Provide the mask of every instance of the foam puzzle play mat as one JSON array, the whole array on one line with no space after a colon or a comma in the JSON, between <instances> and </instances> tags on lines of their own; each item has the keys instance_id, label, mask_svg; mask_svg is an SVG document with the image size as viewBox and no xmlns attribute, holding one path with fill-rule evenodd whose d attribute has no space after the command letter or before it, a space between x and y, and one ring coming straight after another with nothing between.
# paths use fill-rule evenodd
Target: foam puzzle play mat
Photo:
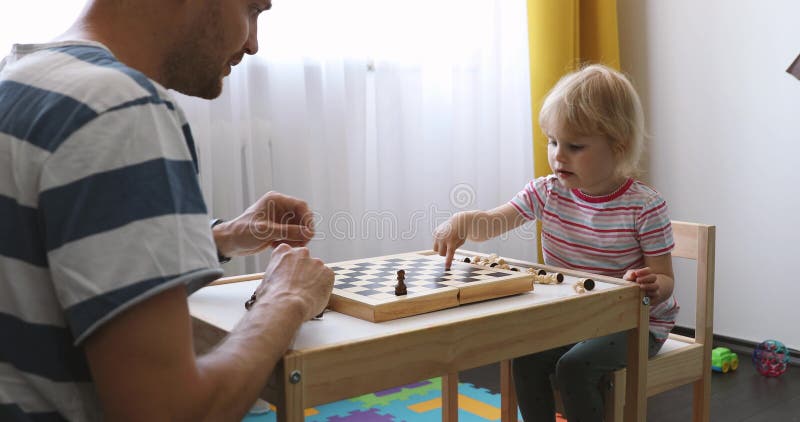
<instances>
[{"instance_id":1,"label":"foam puzzle play mat","mask_svg":"<svg viewBox=\"0 0 800 422\"><path fill-rule=\"evenodd\" d=\"M390 389L341 401L306 409L305 422L440 422L442 417L441 406L441 378L435 378L399 387ZM500 395L467 383L459 383L459 421L470 422L500 421ZM243 422L272 422L277 421L273 406L270 411L260 414L252 413L245 418ZM518 415L518 420L522 421L521 415ZM564 421L559 417L557 421Z\"/></svg>"}]
</instances>

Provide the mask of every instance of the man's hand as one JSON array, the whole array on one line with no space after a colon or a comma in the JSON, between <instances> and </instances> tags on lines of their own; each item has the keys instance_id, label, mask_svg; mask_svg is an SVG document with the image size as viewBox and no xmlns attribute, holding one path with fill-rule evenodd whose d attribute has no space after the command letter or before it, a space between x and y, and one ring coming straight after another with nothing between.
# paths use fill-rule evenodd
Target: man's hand
<instances>
[{"instance_id":1,"label":"man's hand","mask_svg":"<svg viewBox=\"0 0 800 422\"><path fill-rule=\"evenodd\" d=\"M215 226L213 230L214 238L218 251L225 256L239 256L255 254L269 247L285 243L291 246L304 246L314 237L313 217L308 205L302 200L275 192L268 192L246 210L238 217Z\"/></svg>"},{"instance_id":2,"label":"man's hand","mask_svg":"<svg viewBox=\"0 0 800 422\"><path fill-rule=\"evenodd\" d=\"M280 244L273 252L268 266L265 271L263 280L256 291L256 305L274 302L287 302L291 301L298 304L303 311L305 320L309 320L323 311L327 305L334 281L334 273L319 258L311 258L306 247L292 248L285 244Z\"/></svg>"}]
</instances>

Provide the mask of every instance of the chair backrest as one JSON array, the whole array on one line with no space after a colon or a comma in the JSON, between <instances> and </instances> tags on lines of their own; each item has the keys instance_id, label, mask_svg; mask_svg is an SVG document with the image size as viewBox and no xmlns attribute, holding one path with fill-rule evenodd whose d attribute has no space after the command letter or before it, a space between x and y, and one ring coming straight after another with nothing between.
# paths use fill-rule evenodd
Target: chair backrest
<instances>
[{"instance_id":1,"label":"chair backrest","mask_svg":"<svg viewBox=\"0 0 800 422\"><path fill-rule=\"evenodd\" d=\"M713 335L713 306L715 255L715 226L678 221L671 221L675 245L671 256L696 261L696 301L695 338L690 338L670 333L670 339L687 346L667 351L663 350L648 362L647 385L647 397L693 382L693 421L709 421L709 413L711 364L711 355ZM606 395L606 421L622 421L625 390L625 370L621 369L611 374L613 387ZM685 280L680 280L681 285Z\"/></svg>"},{"instance_id":2,"label":"chair backrest","mask_svg":"<svg viewBox=\"0 0 800 422\"><path fill-rule=\"evenodd\" d=\"M673 257L690 259L696 261L696 298L695 341L703 344L712 342L713 331L713 312L715 253L715 226L678 221L672 221L672 225L675 247L672 253Z\"/></svg>"},{"instance_id":3,"label":"chair backrest","mask_svg":"<svg viewBox=\"0 0 800 422\"><path fill-rule=\"evenodd\" d=\"M670 334L671 338L688 346L657 355L648 362L648 380L647 393L648 397L688 383L694 383L693 404L693 420L707 422L709 418L711 363L711 354L713 335L713 309L715 250L715 226L678 221L671 221L675 245L671 256L696 261L696 313L695 338L691 338ZM626 371L624 368L610 374L603 382L613 388L602 388L605 392L606 412L605 421L621 421L624 413ZM510 420L516 420L516 412L515 401L509 400L514 405L514 413L504 410ZM510 374L510 365L505 361L500 374ZM559 397L556 401L558 411L563 412ZM509 385L505 390L509 393L512 389ZM506 408L512 404L503 404Z\"/></svg>"}]
</instances>

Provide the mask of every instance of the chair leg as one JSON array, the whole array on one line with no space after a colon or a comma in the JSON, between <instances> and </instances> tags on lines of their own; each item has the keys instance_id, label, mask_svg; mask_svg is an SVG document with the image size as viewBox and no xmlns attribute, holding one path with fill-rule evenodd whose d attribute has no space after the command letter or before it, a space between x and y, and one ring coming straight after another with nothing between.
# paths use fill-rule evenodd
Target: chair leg
<instances>
[{"instance_id":1,"label":"chair leg","mask_svg":"<svg viewBox=\"0 0 800 422\"><path fill-rule=\"evenodd\" d=\"M610 422L623 422L626 388L626 371L623 369L610 373L604 381L604 385L605 421Z\"/></svg>"},{"instance_id":2,"label":"chair leg","mask_svg":"<svg viewBox=\"0 0 800 422\"><path fill-rule=\"evenodd\" d=\"M694 388L693 401L693 422L708 422L710 418L710 372L704 375L703 378L697 381L693 384Z\"/></svg>"},{"instance_id":3,"label":"chair leg","mask_svg":"<svg viewBox=\"0 0 800 422\"><path fill-rule=\"evenodd\" d=\"M500 377L501 399L501 422L517 422L517 405L515 389L513 381L512 372L511 360L504 360L500 362Z\"/></svg>"},{"instance_id":4,"label":"chair leg","mask_svg":"<svg viewBox=\"0 0 800 422\"><path fill-rule=\"evenodd\" d=\"M458 372L454 372L442 376L442 422L458 422Z\"/></svg>"}]
</instances>

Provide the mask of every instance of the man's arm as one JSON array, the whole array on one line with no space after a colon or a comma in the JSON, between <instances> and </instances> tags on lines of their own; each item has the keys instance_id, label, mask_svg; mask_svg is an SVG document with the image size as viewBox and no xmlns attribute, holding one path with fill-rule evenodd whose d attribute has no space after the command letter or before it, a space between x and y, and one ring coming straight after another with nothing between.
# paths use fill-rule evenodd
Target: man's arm
<instances>
[{"instance_id":1,"label":"man's arm","mask_svg":"<svg viewBox=\"0 0 800 422\"><path fill-rule=\"evenodd\" d=\"M306 248L292 249L282 244L274 253L263 282L257 292L258 300L226 339L215 350L200 358L196 358L193 350L191 322L184 288L179 286L159 294L133 307L106 324L86 340L85 351L107 420L240 420L254 402L274 367L287 348L300 325L318 313L326 305L333 281L333 273L318 260L310 258Z\"/></svg>"}]
</instances>

